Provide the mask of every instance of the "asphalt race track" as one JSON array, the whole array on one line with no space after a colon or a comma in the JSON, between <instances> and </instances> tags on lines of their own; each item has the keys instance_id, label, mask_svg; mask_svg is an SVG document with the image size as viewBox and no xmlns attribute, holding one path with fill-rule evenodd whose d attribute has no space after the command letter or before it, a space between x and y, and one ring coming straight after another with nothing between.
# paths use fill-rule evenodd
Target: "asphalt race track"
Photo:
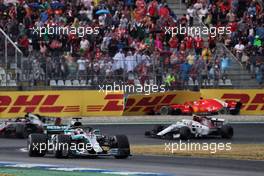
<instances>
[{"instance_id":1,"label":"asphalt race track","mask_svg":"<svg viewBox=\"0 0 264 176\"><path fill-rule=\"evenodd\" d=\"M141 172L153 172L162 173L179 176L186 175L190 176L194 175L205 176L225 176L229 175L236 176L246 176L250 175L255 176L259 176L264 174L264 161L246 161L222 159L210 159L182 157L149 156L141 156L135 155L126 160L119 160L111 158L98 158L96 159L88 158L56 159L50 155L43 158L29 158L26 152L22 152L21 149L26 147L26 140L20 139L10 139L0 138L0 161L9 162L37 163L46 164L52 164L65 166L86 167L126 171ZM165 140L153 139L144 137L144 130L151 129L153 125L140 125L93 125L93 127L101 129L102 133L108 135L123 134L127 134L131 144L164 144ZM264 144L264 124L233 124L235 134L234 139L229 141L233 143L247 143ZM223 139L203 139L202 142L223 142ZM196 143L201 140L195 140Z\"/></svg>"}]
</instances>

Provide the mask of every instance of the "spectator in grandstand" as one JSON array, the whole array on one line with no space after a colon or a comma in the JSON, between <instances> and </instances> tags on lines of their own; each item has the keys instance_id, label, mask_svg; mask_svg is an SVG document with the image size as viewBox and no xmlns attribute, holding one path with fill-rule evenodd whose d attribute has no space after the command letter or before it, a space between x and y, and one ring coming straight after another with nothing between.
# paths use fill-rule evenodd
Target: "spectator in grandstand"
<instances>
[{"instance_id":1,"label":"spectator in grandstand","mask_svg":"<svg viewBox=\"0 0 264 176\"><path fill-rule=\"evenodd\" d=\"M236 44L234 48L236 53L236 57L239 59L241 59L243 52L245 48L245 46L242 42L241 39L238 44Z\"/></svg>"},{"instance_id":2,"label":"spectator in grandstand","mask_svg":"<svg viewBox=\"0 0 264 176\"><path fill-rule=\"evenodd\" d=\"M212 58L212 54L211 50L207 47L204 47L202 51L202 57L205 61L213 59Z\"/></svg>"},{"instance_id":3,"label":"spectator in grandstand","mask_svg":"<svg viewBox=\"0 0 264 176\"><path fill-rule=\"evenodd\" d=\"M201 55L202 53L203 48L204 46L203 47L204 43L203 45L204 42L202 37L198 35L194 38L195 48L196 55Z\"/></svg>"},{"instance_id":4,"label":"spectator in grandstand","mask_svg":"<svg viewBox=\"0 0 264 176\"><path fill-rule=\"evenodd\" d=\"M244 68L248 69L249 70L248 64L249 60L249 57L247 52L243 52L242 59L241 57L241 62Z\"/></svg>"},{"instance_id":5,"label":"spectator in grandstand","mask_svg":"<svg viewBox=\"0 0 264 176\"><path fill-rule=\"evenodd\" d=\"M156 49L161 52L162 50L163 52L163 44L159 36L160 35L157 35L155 41L155 49Z\"/></svg>"},{"instance_id":6,"label":"spectator in grandstand","mask_svg":"<svg viewBox=\"0 0 264 176\"><path fill-rule=\"evenodd\" d=\"M67 79L68 78L69 79L75 79L78 71L78 65L75 61L75 57L74 59L71 55L66 55L68 56L65 56L66 63L68 71Z\"/></svg>"},{"instance_id":7,"label":"spectator in grandstand","mask_svg":"<svg viewBox=\"0 0 264 176\"><path fill-rule=\"evenodd\" d=\"M246 55L250 56L254 52L259 53L263 45L263 39L264 41L263 32L263 22L264 18L263 11L258 2L253 0L237 1L226 1L198 1L190 2L190 5L193 5L197 12L201 11L202 7L206 6L208 10L208 16L212 15L210 24L216 27L221 26L226 26L230 27L231 31L231 35L227 35L223 38L216 38L220 41L224 41L225 45L232 50L238 59L242 61L241 59L244 54L245 57ZM243 62L246 63L248 70L250 66L251 73L254 75L256 67L254 63L251 58L243 57Z\"/></svg>"},{"instance_id":8,"label":"spectator in grandstand","mask_svg":"<svg viewBox=\"0 0 264 176\"><path fill-rule=\"evenodd\" d=\"M208 73L208 69L208 68L206 67L202 68L202 69L200 73L198 78L201 78L197 80L201 80L199 82L199 86L202 87L202 85L208 85L209 84Z\"/></svg>"},{"instance_id":9,"label":"spectator in grandstand","mask_svg":"<svg viewBox=\"0 0 264 176\"><path fill-rule=\"evenodd\" d=\"M185 37L185 42L186 50L188 51L193 49L194 43L193 45L194 41L194 40L192 36L190 35Z\"/></svg>"},{"instance_id":10,"label":"spectator in grandstand","mask_svg":"<svg viewBox=\"0 0 264 176\"><path fill-rule=\"evenodd\" d=\"M254 2L251 2L251 3L247 10L248 13L251 18L256 19L257 11L256 6Z\"/></svg>"},{"instance_id":11,"label":"spectator in grandstand","mask_svg":"<svg viewBox=\"0 0 264 176\"><path fill-rule=\"evenodd\" d=\"M221 71L219 67L220 66L216 64L215 66L214 64L215 70L215 76L213 82L213 86L217 86L218 84L218 82L221 77Z\"/></svg>"},{"instance_id":12,"label":"spectator in grandstand","mask_svg":"<svg viewBox=\"0 0 264 176\"><path fill-rule=\"evenodd\" d=\"M131 76L131 74L138 75L140 82L143 84L151 78L152 73L157 73L156 77L159 84L162 82L162 76L171 71L177 81L182 81L185 88L188 83L189 77L199 80L207 80L207 75L212 66L214 61L212 57L216 42L214 38L208 38L209 48L205 47L205 40L200 36L176 35L172 37L164 34L163 30L165 26L193 26L193 18L196 12L200 15L201 19L208 19L208 25L217 25L217 21L221 20L220 26L237 18L237 11L230 11L230 7L226 3L205 0L189 1L189 3L194 3L188 6L187 14L177 18L166 4L166 0L112 0L108 1L92 0L68 1L70 0L58 0L58 5L48 1L32 3L19 1L16 9L14 5L3 5L5 15L0 16L1 26L16 40L26 56L31 53L30 46L33 45L33 49L32 53L36 53L40 52L45 66L45 71L48 78L53 79L61 79L62 76L68 79L79 79L85 79L83 75L90 75L87 79L101 80L101 75L108 81L128 79L136 79L136 76ZM47 27L47 25L61 26L70 28L75 27L99 27L99 34L95 35L94 34L81 36L73 33L68 34L52 35L46 34L40 37L32 34L32 27ZM254 32L252 43L260 50L260 42L255 39L255 33ZM224 40L230 40L230 46L233 47L237 42L231 37ZM254 14L254 4L244 10ZM256 19L260 20L258 14L258 10L256 7ZM238 20L234 20L233 28L235 29ZM241 40L243 45L247 45L247 40ZM19 28L19 32L15 32L14 28ZM210 68L206 66L206 63L211 64ZM255 31L255 24L251 24ZM258 34L262 41L262 35ZM233 4L236 6L241 6L238 4ZM97 12L101 10L102 14Z\"/></svg>"},{"instance_id":13,"label":"spectator in grandstand","mask_svg":"<svg viewBox=\"0 0 264 176\"><path fill-rule=\"evenodd\" d=\"M76 76L77 79L80 78L83 80L85 79L83 78L86 74L86 66L87 60L86 62L85 58L81 57L81 58L77 60L78 67L77 78Z\"/></svg>"},{"instance_id":14,"label":"spectator in grandstand","mask_svg":"<svg viewBox=\"0 0 264 176\"><path fill-rule=\"evenodd\" d=\"M202 8L198 9L197 12L200 22L204 22L205 18L206 19L208 12L208 10L205 4L204 6L203 4Z\"/></svg>"},{"instance_id":15,"label":"spectator in grandstand","mask_svg":"<svg viewBox=\"0 0 264 176\"><path fill-rule=\"evenodd\" d=\"M253 46L257 48L261 47L262 46L262 42L259 36L257 35L256 34L254 41Z\"/></svg>"},{"instance_id":16,"label":"spectator in grandstand","mask_svg":"<svg viewBox=\"0 0 264 176\"><path fill-rule=\"evenodd\" d=\"M177 53L178 51L178 40L176 36L173 36L169 41L170 51L173 53Z\"/></svg>"},{"instance_id":17,"label":"spectator in grandstand","mask_svg":"<svg viewBox=\"0 0 264 176\"><path fill-rule=\"evenodd\" d=\"M83 37L80 42L80 52L83 53L88 49L89 49L89 45L90 45L89 41L84 37Z\"/></svg>"},{"instance_id":18,"label":"spectator in grandstand","mask_svg":"<svg viewBox=\"0 0 264 176\"><path fill-rule=\"evenodd\" d=\"M220 64L221 66L221 73L224 74L225 74L227 70L230 66L230 60L225 53L224 53L221 59L220 58L221 62Z\"/></svg>"},{"instance_id":19,"label":"spectator in grandstand","mask_svg":"<svg viewBox=\"0 0 264 176\"><path fill-rule=\"evenodd\" d=\"M131 51L130 50L127 54L127 56L125 58L125 71L128 72L133 72L135 68L137 65L136 61Z\"/></svg>"},{"instance_id":20,"label":"spectator in grandstand","mask_svg":"<svg viewBox=\"0 0 264 176\"><path fill-rule=\"evenodd\" d=\"M118 53L117 52L113 59L114 60L113 67L114 70L118 70L120 69L124 70L125 66L125 56L122 49L120 49Z\"/></svg>"},{"instance_id":21,"label":"spectator in grandstand","mask_svg":"<svg viewBox=\"0 0 264 176\"><path fill-rule=\"evenodd\" d=\"M171 89L173 88L170 86L174 85L175 81L175 78L173 74L169 73L167 73L166 77L164 82L165 82L166 89L170 90Z\"/></svg>"},{"instance_id":22,"label":"spectator in grandstand","mask_svg":"<svg viewBox=\"0 0 264 176\"><path fill-rule=\"evenodd\" d=\"M216 38L215 37L211 37L211 35L209 35L208 40L208 46L210 50L210 51L214 53L216 48Z\"/></svg>"},{"instance_id":23,"label":"spectator in grandstand","mask_svg":"<svg viewBox=\"0 0 264 176\"><path fill-rule=\"evenodd\" d=\"M189 75L191 70L191 66L186 60L182 65L181 63L180 70L180 77L182 82L182 86L184 89L188 89L188 87Z\"/></svg>"},{"instance_id":24,"label":"spectator in grandstand","mask_svg":"<svg viewBox=\"0 0 264 176\"><path fill-rule=\"evenodd\" d=\"M193 5L190 5L187 9L187 15L189 23L188 25L191 27L192 25L193 27L193 23L195 12L195 8L194 10Z\"/></svg>"},{"instance_id":25,"label":"spectator in grandstand","mask_svg":"<svg viewBox=\"0 0 264 176\"><path fill-rule=\"evenodd\" d=\"M263 75L264 67L263 63L258 63L260 64L257 64L255 72L256 76L256 80L260 86L263 82Z\"/></svg>"},{"instance_id":26,"label":"spectator in grandstand","mask_svg":"<svg viewBox=\"0 0 264 176\"><path fill-rule=\"evenodd\" d=\"M28 35L24 35L20 37L18 41L18 45L19 45L24 55L27 56L29 55L29 43L30 45L29 40L27 36Z\"/></svg>"},{"instance_id":27,"label":"spectator in grandstand","mask_svg":"<svg viewBox=\"0 0 264 176\"><path fill-rule=\"evenodd\" d=\"M187 61L190 66L192 66L194 64L195 60L195 56L193 52L190 52L188 56L186 58Z\"/></svg>"}]
</instances>

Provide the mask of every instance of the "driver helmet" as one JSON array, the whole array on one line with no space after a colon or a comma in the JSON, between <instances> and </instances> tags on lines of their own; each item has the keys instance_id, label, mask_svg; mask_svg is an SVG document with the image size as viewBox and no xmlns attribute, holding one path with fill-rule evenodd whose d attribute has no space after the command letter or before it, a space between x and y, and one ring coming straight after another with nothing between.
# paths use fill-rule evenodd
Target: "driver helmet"
<instances>
[{"instance_id":1,"label":"driver helmet","mask_svg":"<svg viewBox=\"0 0 264 176\"><path fill-rule=\"evenodd\" d=\"M58 117L57 119L56 117L55 124L56 125L58 126L61 125L62 119Z\"/></svg>"},{"instance_id":2,"label":"driver helmet","mask_svg":"<svg viewBox=\"0 0 264 176\"><path fill-rule=\"evenodd\" d=\"M193 120L199 122L200 120L200 118L194 114L193 115Z\"/></svg>"},{"instance_id":3,"label":"driver helmet","mask_svg":"<svg viewBox=\"0 0 264 176\"><path fill-rule=\"evenodd\" d=\"M71 126L74 126L75 121L73 119L70 123Z\"/></svg>"},{"instance_id":4,"label":"driver helmet","mask_svg":"<svg viewBox=\"0 0 264 176\"><path fill-rule=\"evenodd\" d=\"M84 134L84 130L80 128L77 128L74 132L75 135L82 134Z\"/></svg>"}]
</instances>

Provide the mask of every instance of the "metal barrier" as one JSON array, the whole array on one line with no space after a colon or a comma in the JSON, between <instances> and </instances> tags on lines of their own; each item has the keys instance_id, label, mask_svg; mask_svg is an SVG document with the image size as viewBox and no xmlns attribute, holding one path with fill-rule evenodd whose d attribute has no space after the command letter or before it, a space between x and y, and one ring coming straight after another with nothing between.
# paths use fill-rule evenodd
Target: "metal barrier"
<instances>
[{"instance_id":1,"label":"metal barrier","mask_svg":"<svg viewBox=\"0 0 264 176\"><path fill-rule=\"evenodd\" d=\"M165 85L167 90L198 90L202 88L232 88L233 86L233 77L242 76L242 72L238 75L230 73L227 75L221 73L218 77L214 78L208 73L207 78L203 78L199 70L196 74L189 74L189 80L183 80L182 75L180 72L181 62L165 64L164 62L152 61L146 63L143 61L130 60L127 64L125 60L116 60L111 62L110 66L116 69L110 69L103 67L101 69L97 69L99 65L97 61L89 62L85 65L85 71L81 70L78 70L78 66L77 62L62 66L65 61L61 62L45 63L40 63L35 60L33 62L30 58L21 63L25 65L21 71L20 80L12 84L1 85L0 89L6 89L11 88L22 90L51 89L99 89L99 85L109 85L113 84L120 85ZM174 80L169 84L165 81L168 74L174 75ZM130 62L134 63L134 69L128 69L128 65ZM117 69L121 62L121 68ZM73 64L75 69L70 68ZM50 68L52 64L52 69Z\"/></svg>"},{"instance_id":2,"label":"metal barrier","mask_svg":"<svg viewBox=\"0 0 264 176\"><path fill-rule=\"evenodd\" d=\"M5 86L12 85L12 86L16 85L16 84L19 79L19 75L22 69L22 61L23 53L7 34L0 28L0 54L0 76L1 86Z\"/></svg>"}]
</instances>

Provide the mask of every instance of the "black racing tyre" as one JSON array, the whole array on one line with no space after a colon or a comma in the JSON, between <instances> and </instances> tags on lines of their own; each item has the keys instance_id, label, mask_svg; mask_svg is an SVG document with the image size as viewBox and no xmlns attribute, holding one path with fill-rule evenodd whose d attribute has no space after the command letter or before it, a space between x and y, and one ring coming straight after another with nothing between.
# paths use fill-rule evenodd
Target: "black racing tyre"
<instances>
[{"instance_id":1,"label":"black racing tyre","mask_svg":"<svg viewBox=\"0 0 264 176\"><path fill-rule=\"evenodd\" d=\"M181 115L182 113L181 109L180 109L176 108L178 109L173 110L172 114L175 115Z\"/></svg>"},{"instance_id":2,"label":"black racing tyre","mask_svg":"<svg viewBox=\"0 0 264 176\"><path fill-rule=\"evenodd\" d=\"M124 159L128 158L129 155L130 157L130 145L128 139L126 135L118 135L114 136L114 142L115 140L114 145L115 145L114 147L118 149L118 154L114 156L117 159Z\"/></svg>"},{"instance_id":3,"label":"black racing tyre","mask_svg":"<svg viewBox=\"0 0 264 176\"><path fill-rule=\"evenodd\" d=\"M55 150L54 154L55 152L55 157L58 158L68 158L70 154L70 147L71 141L71 137L68 135L67 135L60 134L56 136L56 140L54 150Z\"/></svg>"},{"instance_id":4,"label":"black racing tyre","mask_svg":"<svg viewBox=\"0 0 264 176\"><path fill-rule=\"evenodd\" d=\"M237 102L236 107L235 105L235 109L230 110L230 114L232 115L236 115L240 114L240 110L242 106L242 103L241 102Z\"/></svg>"},{"instance_id":5,"label":"black racing tyre","mask_svg":"<svg viewBox=\"0 0 264 176\"><path fill-rule=\"evenodd\" d=\"M164 126L162 125L155 125L152 131L153 131L154 134L156 134L163 130L164 128Z\"/></svg>"},{"instance_id":6,"label":"black racing tyre","mask_svg":"<svg viewBox=\"0 0 264 176\"><path fill-rule=\"evenodd\" d=\"M165 139L172 140L173 138L173 134L174 136L173 132L168 132L170 133L167 133L164 135Z\"/></svg>"},{"instance_id":7,"label":"black racing tyre","mask_svg":"<svg viewBox=\"0 0 264 176\"><path fill-rule=\"evenodd\" d=\"M221 134L221 137L225 139L231 139L233 137L234 131L232 126L228 125L223 125L221 128L221 132L220 130Z\"/></svg>"},{"instance_id":8,"label":"black racing tyre","mask_svg":"<svg viewBox=\"0 0 264 176\"><path fill-rule=\"evenodd\" d=\"M185 126L183 127L181 127L180 130L180 139L182 140L186 140L190 139L191 135L191 132L189 128Z\"/></svg>"},{"instance_id":9,"label":"black racing tyre","mask_svg":"<svg viewBox=\"0 0 264 176\"><path fill-rule=\"evenodd\" d=\"M237 115L241 112L239 111L241 110L234 109L230 110L230 114L233 115Z\"/></svg>"},{"instance_id":10,"label":"black racing tyre","mask_svg":"<svg viewBox=\"0 0 264 176\"><path fill-rule=\"evenodd\" d=\"M148 113L147 111L147 115L156 115L155 111L154 110L153 108L152 111L151 109Z\"/></svg>"},{"instance_id":11,"label":"black racing tyre","mask_svg":"<svg viewBox=\"0 0 264 176\"><path fill-rule=\"evenodd\" d=\"M221 111L220 109L218 113L221 114L228 114L228 109L226 108L222 108Z\"/></svg>"},{"instance_id":12,"label":"black racing tyre","mask_svg":"<svg viewBox=\"0 0 264 176\"><path fill-rule=\"evenodd\" d=\"M149 131L145 131L145 136L151 136L151 132Z\"/></svg>"},{"instance_id":13,"label":"black racing tyre","mask_svg":"<svg viewBox=\"0 0 264 176\"><path fill-rule=\"evenodd\" d=\"M48 149L47 142L47 136L44 134L30 134L28 138L28 153L30 157L41 157L45 156L45 155L47 152L47 147Z\"/></svg>"},{"instance_id":14,"label":"black racing tyre","mask_svg":"<svg viewBox=\"0 0 264 176\"><path fill-rule=\"evenodd\" d=\"M172 115L172 108L168 106L164 106L162 107L161 107L160 111L160 115Z\"/></svg>"},{"instance_id":15,"label":"black racing tyre","mask_svg":"<svg viewBox=\"0 0 264 176\"><path fill-rule=\"evenodd\" d=\"M27 128L25 124L16 124L15 129L16 130L15 133L17 138L27 138L29 134L27 130Z\"/></svg>"}]
</instances>

